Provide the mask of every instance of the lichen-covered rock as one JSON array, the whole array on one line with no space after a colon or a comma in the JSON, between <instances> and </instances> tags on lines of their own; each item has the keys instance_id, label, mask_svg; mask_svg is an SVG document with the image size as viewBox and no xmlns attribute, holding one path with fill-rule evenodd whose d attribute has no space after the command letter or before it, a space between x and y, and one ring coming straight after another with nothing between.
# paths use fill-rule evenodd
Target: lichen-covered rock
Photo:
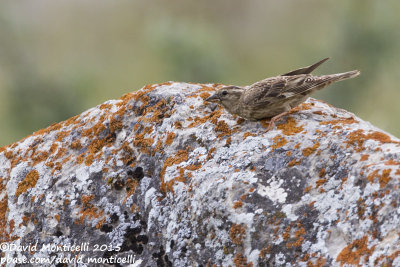
<instances>
[{"instance_id":1,"label":"lichen-covered rock","mask_svg":"<svg viewBox=\"0 0 400 267\"><path fill-rule=\"evenodd\" d=\"M204 84L171 83L147 86L118 100L108 101L66 121L55 124L7 147L0 148L0 259L13 258L35 260L56 258L58 262L43 262L37 266L60 266L60 259L82 260L74 264L82 267L89 259L120 260L119 266L128 266L121 261L130 255L139 266L400 266L400 192L400 141L347 112L312 99L278 122L274 130L267 132L267 122L250 122L231 115L217 105L203 101L220 85Z\"/></svg>"}]
</instances>

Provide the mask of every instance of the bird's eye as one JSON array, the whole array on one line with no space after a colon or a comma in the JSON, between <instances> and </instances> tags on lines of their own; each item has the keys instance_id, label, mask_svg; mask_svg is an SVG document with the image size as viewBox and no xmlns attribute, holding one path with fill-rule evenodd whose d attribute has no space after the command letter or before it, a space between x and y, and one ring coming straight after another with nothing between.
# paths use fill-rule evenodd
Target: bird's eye
<instances>
[{"instance_id":1,"label":"bird's eye","mask_svg":"<svg viewBox=\"0 0 400 267\"><path fill-rule=\"evenodd\" d=\"M223 91L222 94L224 96L228 94L228 92L227 91Z\"/></svg>"}]
</instances>

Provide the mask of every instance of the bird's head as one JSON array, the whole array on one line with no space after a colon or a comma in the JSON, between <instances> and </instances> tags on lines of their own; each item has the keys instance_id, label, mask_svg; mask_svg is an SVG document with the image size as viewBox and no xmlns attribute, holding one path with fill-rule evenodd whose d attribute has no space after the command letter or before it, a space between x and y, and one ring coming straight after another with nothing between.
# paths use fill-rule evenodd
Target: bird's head
<instances>
[{"instance_id":1,"label":"bird's head","mask_svg":"<svg viewBox=\"0 0 400 267\"><path fill-rule=\"evenodd\" d=\"M245 89L241 87L237 86L228 86L218 89L213 95L206 99L206 101L219 103L223 105L225 108L229 110L235 108L239 104L239 100L241 96Z\"/></svg>"}]
</instances>

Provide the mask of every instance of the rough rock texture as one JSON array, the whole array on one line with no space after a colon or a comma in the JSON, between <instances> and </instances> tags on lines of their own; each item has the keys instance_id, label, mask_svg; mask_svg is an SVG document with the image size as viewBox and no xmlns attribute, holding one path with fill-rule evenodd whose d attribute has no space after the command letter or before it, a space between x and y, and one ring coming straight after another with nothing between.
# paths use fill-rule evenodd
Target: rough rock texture
<instances>
[{"instance_id":1,"label":"rough rock texture","mask_svg":"<svg viewBox=\"0 0 400 267\"><path fill-rule=\"evenodd\" d=\"M219 106L204 101L219 85L172 83L148 85L139 91L125 95L119 100L108 101L66 121L55 124L7 147L0 148L0 243L25 246L37 242L39 247L46 244L65 245L89 243L88 251L72 252L65 248L61 251L2 249L1 257L37 258L60 257L119 257L133 255L138 266L327 266L400 266L400 210L399 205L400 141L345 111L311 98L295 112L279 121L275 129L267 133L267 122L249 122L229 114ZM94 251L95 244L107 246L107 250L101 249Z\"/></svg>"}]
</instances>

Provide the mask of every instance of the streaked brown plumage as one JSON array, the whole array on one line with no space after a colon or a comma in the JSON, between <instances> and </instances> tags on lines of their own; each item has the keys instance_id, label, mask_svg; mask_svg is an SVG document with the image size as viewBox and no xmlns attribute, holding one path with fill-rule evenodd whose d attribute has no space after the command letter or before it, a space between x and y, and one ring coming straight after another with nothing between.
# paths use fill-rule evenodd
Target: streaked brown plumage
<instances>
[{"instance_id":1,"label":"streaked brown plumage","mask_svg":"<svg viewBox=\"0 0 400 267\"><path fill-rule=\"evenodd\" d=\"M247 88L236 86L228 86L217 90L215 94L205 100L220 103L223 107L231 113L252 121L270 118L269 130L273 127L276 120L285 115L293 108L306 100L314 91L319 90L335 82L355 77L361 73L357 70L335 74L319 76L314 76L310 74L314 69L330 58L326 58L310 66L298 69L278 76L265 79L251 85Z\"/></svg>"}]
</instances>

